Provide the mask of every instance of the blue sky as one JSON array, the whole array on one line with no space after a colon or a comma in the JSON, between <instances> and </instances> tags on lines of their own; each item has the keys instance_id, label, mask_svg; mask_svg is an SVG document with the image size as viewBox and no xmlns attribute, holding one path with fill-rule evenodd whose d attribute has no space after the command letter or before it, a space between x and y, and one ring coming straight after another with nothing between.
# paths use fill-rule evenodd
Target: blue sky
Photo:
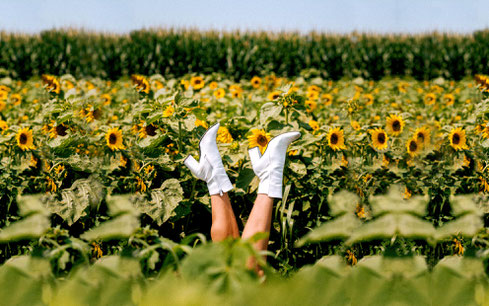
<instances>
[{"instance_id":1,"label":"blue sky","mask_svg":"<svg viewBox=\"0 0 489 306\"><path fill-rule=\"evenodd\" d=\"M304 32L313 30L344 33L354 31L390 33L417 33L437 30L464 33L489 27L489 0L334 0L330 1L310 0L244 0L239 1L225 0L196 1L192 0L155 1L143 0L84 0L80 1L60 0L0 0L0 30L27 32L31 33L56 27L81 27L86 29L122 33L145 27L192 27L202 29L235 30L298 30Z\"/></svg>"}]
</instances>

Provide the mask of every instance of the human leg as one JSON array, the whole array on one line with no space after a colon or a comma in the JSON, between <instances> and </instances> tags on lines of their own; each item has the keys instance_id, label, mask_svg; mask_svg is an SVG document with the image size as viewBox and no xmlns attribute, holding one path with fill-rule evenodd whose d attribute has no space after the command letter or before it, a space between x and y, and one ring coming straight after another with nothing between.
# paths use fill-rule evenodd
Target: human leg
<instances>
[{"instance_id":1,"label":"human leg","mask_svg":"<svg viewBox=\"0 0 489 306\"><path fill-rule=\"evenodd\" d=\"M201 139L199 144L200 152L200 158L198 162L190 155L185 159L184 163L197 178L206 181L211 199L212 220L211 235L213 241L219 241L229 237L238 237L239 233L236 221L227 192L231 190L233 187L225 171L217 145L216 140L219 122L208 129Z\"/></svg>"},{"instance_id":2,"label":"human leg","mask_svg":"<svg viewBox=\"0 0 489 306\"><path fill-rule=\"evenodd\" d=\"M249 150L250 158L254 172L259 177L260 181L258 189L258 194L243 233L242 238L249 238L257 233L262 232L269 235L270 231L274 198L282 199L283 172L285 164L287 148L292 142L300 137L300 132L289 132L280 135L272 139L269 143L263 155L257 146ZM267 250L269 237L256 241L254 245L257 251L262 251ZM251 257L248 263L250 268L256 267L256 260Z\"/></svg>"},{"instance_id":3,"label":"human leg","mask_svg":"<svg viewBox=\"0 0 489 306\"><path fill-rule=\"evenodd\" d=\"M220 241L226 239L227 237L231 237L235 238L239 237L239 232L235 216L227 193L224 193L222 196L218 194L211 196L212 222L211 232L211 236L213 241Z\"/></svg>"}]
</instances>

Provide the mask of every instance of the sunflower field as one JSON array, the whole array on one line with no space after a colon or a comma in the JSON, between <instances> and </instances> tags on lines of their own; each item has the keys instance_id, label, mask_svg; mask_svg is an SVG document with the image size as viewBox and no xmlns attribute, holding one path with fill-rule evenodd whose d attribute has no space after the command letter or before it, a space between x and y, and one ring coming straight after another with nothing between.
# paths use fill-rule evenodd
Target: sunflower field
<instances>
[{"instance_id":1,"label":"sunflower field","mask_svg":"<svg viewBox=\"0 0 489 306\"><path fill-rule=\"evenodd\" d=\"M0 260L1 298L7 304L130 304L150 305L163 301L178 305L222 303L241 304L302 304L306 303L380 305L402 301L423 305L451 303L481 305L489 303L489 204L489 77L481 75L456 81L439 78L424 82L408 78L386 78L376 81L359 78L332 80L310 73L288 78L267 74L236 80L220 73L190 74L176 78L136 74L115 80L47 74L24 81L5 77L0 80L0 175ZM229 194L241 230L250 212L258 185L246 150L257 145L263 151L272 137L295 129L303 135L289 147L285 170L284 199L275 202L267 264L262 262L267 281L244 267L248 257L256 254L249 241L231 240L210 244L210 200L205 183L194 178L182 162L188 154L197 155L200 136L215 122L221 122L217 140L224 164L235 187Z\"/></svg>"}]
</instances>

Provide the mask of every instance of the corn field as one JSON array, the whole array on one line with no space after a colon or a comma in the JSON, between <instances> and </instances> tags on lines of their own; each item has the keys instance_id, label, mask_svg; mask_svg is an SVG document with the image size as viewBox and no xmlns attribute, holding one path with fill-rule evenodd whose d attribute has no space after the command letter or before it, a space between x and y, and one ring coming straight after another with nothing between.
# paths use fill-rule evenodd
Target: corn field
<instances>
[{"instance_id":1,"label":"corn field","mask_svg":"<svg viewBox=\"0 0 489 306\"><path fill-rule=\"evenodd\" d=\"M478 73L489 73L489 31L480 31L465 35L435 33L414 35L386 35L353 33L348 35L313 33L306 35L297 33L241 32L204 32L175 30L140 30L124 35L96 33L73 30L53 30L34 35L0 32L0 75L26 80L47 73L57 75L71 74L77 78L96 77L113 80L133 74L153 75L160 74L167 76L180 77L190 73L205 74L219 73L224 74L236 81L245 78L272 73L284 77L313 74L325 78L335 80L358 77L375 80L392 76L410 76L419 80L429 80L439 77L456 80L460 80Z\"/></svg>"}]
</instances>

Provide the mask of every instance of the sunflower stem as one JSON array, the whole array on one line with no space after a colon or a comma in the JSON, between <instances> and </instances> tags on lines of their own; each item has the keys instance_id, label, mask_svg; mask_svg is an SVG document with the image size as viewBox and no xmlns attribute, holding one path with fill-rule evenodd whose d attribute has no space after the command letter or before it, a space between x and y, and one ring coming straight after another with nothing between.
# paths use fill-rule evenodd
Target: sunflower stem
<instances>
[{"instance_id":1,"label":"sunflower stem","mask_svg":"<svg viewBox=\"0 0 489 306\"><path fill-rule=\"evenodd\" d=\"M181 119L179 119L178 126L178 142L179 152L182 152L182 126Z\"/></svg>"},{"instance_id":2,"label":"sunflower stem","mask_svg":"<svg viewBox=\"0 0 489 306\"><path fill-rule=\"evenodd\" d=\"M286 108L284 109L285 115L285 125L288 125L288 109Z\"/></svg>"}]
</instances>

